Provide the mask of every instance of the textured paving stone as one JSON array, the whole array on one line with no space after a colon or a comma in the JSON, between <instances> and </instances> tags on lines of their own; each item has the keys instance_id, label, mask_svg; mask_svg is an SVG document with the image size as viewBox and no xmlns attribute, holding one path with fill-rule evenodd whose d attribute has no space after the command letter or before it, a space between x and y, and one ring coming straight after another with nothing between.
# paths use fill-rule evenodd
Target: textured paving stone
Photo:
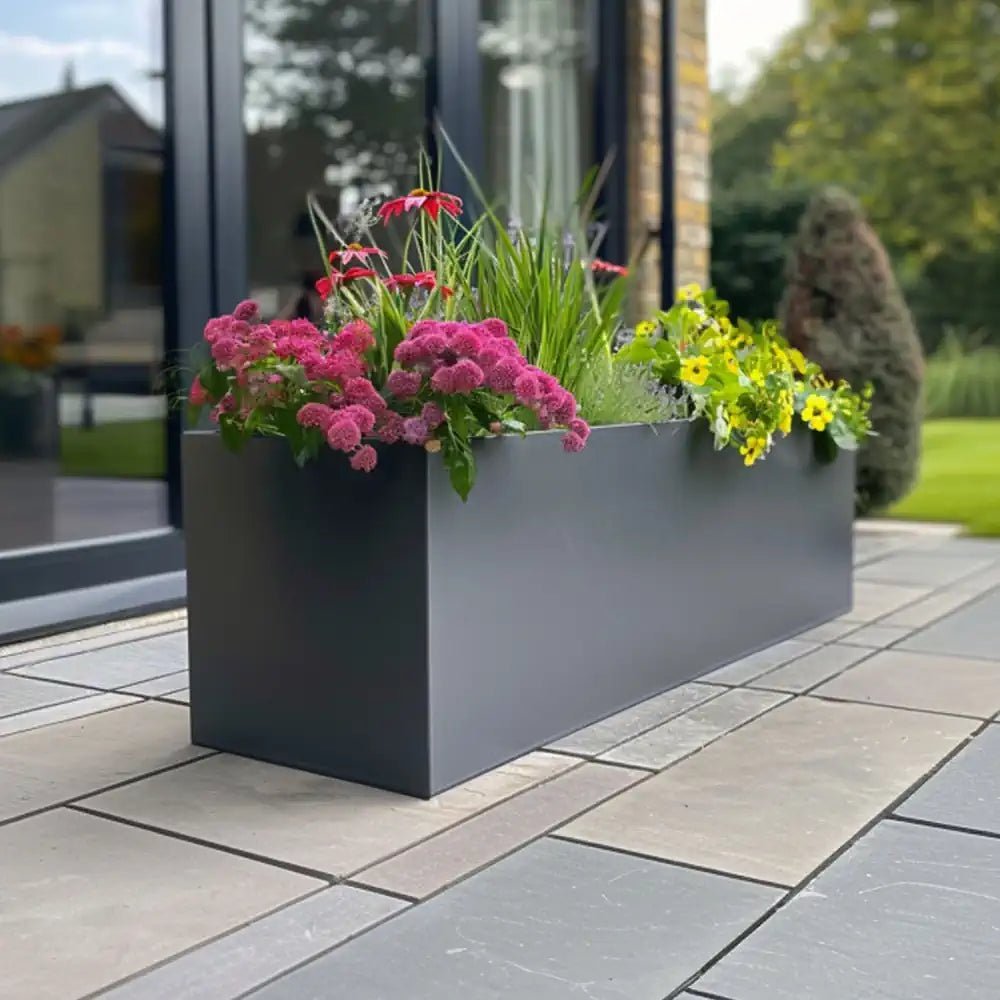
<instances>
[{"instance_id":1,"label":"textured paving stone","mask_svg":"<svg viewBox=\"0 0 1000 1000\"><path fill-rule=\"evenodd\" d=\"M930 589L926 587L905 586L861 580L856 580L854 586L854 605L850 612L843 616L843 620L862 622L869 622L882 617L926 596Z\"/></svg>"},{"instance_id":2,"label":"textured paving stone","mask_svg":"<svg viewBox=\"0 0 1000 1000\"><path fill-rule=\"evenodd\" d=\"M900 626L914 628L921 628L974 600L975 596L972 592L956 590L946 590L933 594L882 619L880 624L896 627Z\"/></svg>"},{"instance_id":3,"label":"textured paving stone","mask_svg":"<svg viewBox=\"0 0 1000 1000\"><path fill-rule=\"evenodd\" d=\"M301 963L331 948L405 908L407 904L389 897L347 886L335 886L292 904L243 928L186 954L101 995L101 1000L220 1000L237 997Z\"/></svg>"},{"instance_id":4,"label":"textured paving stone","mask_svg":"<svg viewBox=\"0 0 1000 1000\"><path fill-rule=\"evenodd\" d=\"M643 702L569 735L552 744L550 748L586 756L596 756L654 726L720 694L719 689L696 683L682 685Z\"/></svg>"},{"instance_id":5,"label":"textured paving stone","mask_svg":"<svg viewBox=\"0 0 1000 1000\"><path fill-rule=\"evenodd\" d=\"M210 752L190 745L188 714L182 707L146 702L27 732L18 733L0 738L0 820L43 808L155 770L193 759Z\"/></svg>"},{"instance_id":6,"label":"textured paving stone","mask_svg":"<svg viewBox=\"0 0 1000 1000\"><path fill-rule=\"evenodd\" d=\"M944 554L940 550L935 552L896 554L861 567L855 571L856 580L870 580L936 588L948 585L989 567L989 559Z\"/></svg>"},{"instance_id":7,"label":"textured paving stone","mask_svg":"<svg viewBox=\"0 0 1000 1000\"><path fill-rule=\"evenodd\" d=\"M898 815L1000 835L1000 725L988 727L933 777L904 802L897 810Z\"/></svg>"},{"instance_id":8,"label":"textured paving stone","mask_svg":"<svg viewBox=\"0 0 1000 1000\"><path fill-rule=\"evenodd\" d=\"M5 674L0 674L0 718L22 712L80 698L86 696L87 692L63 685Z\"/></svg>"},{"instance_id":9,"label":"textured paving stone","mask_svg":"<svg viewBox=\"0 0 1000 1000\"><path fill-rule=\"evenodd\" d=\"M636 766L661 769L685 756L698 750L728 732L742 725L786 700L787 696L772 692L734 689L713 700L608 752L603 759Z\"/></svg>"},{"instance_id":10,"label":"textured paving stone","mask_svg":"<svg viewBox=\"0 0 1000 1000\"><path fill-rule=\"evenodd\" d=\"M1000 661L1000 589L987 594L910 638L902 644L903 648L926 652L986 658L991 658Z\"/></svg>"},{"instance_id":11,"label":"textured paving stone","mask_svg":"<svg viewBox=\"0 0 1000 1000\"><path fill-rule=\"evenodd\" d=\"M843 621L830 621L800 634L796 638L802 641L825 643L837 641L858 628L857 624Z\"/></svg>"},{"instance_id":12,"label":"textured paving stone","mask_svg":"<svg viewBox=\"0 0 1000 1000\"><path fill-rule=\"evenodd\" d=\"M869 655L871 650L864 648L832 644L828 645L795 660L785 666L758 677L750 686L797 693L808 689L839 673Z\"/></svg>"},{"instance_id":13,"label":"textured paving stone","mask_svg":"<svg viewBox=\"0 0 1000 1000\"><path fill-rule=\"evenodd\" d=\"M569 824L563 831L567 836L788 885L796 884L932 767L974 729L973 721L862 705L826 703L805 696L781 706Z\"/></svg>"},{"instance_id":14,"label":"textured paving stone","mask_svg":"<svg viewBox=\"0 0 1000 1000\"><path fill-rule=\"evenodd\" d=\"M577 997L596 1000L661 1000L772 905L779 894L763 887L579 845L544 839L522 850L433 899L410 910L258 992L253 1000L307 1000L337 997L353 1000L494 1000L501 997L549 1000Z\"/></svg>"},{"instance_id":15,"label":"textured paving stone","mask_svg":"<svg viewBox=\"0 0 1000 1000\"><path fill-rule=\"evenodd\" d=\"M135 694L150 697L156 697L186 690L188 686L188 671L178 671L152 680L121 689L125 693Z\"/></svg>"},{"instance_id":16,"label":"textured paving stone","mask_svg":"<svg viewBox=\"0 0 1000 1000\"><path fill-rule=\"evenodd\" d=\"M356 876L358 882L417 898L422 898L495 860L647 776L645 772L588 763L499 805Z\"/></svg>"},{"instance_id":17,"label":"textured paving stone","mask_svg":"<svg viewBox=\"0 0 1000 1000\"><path fill-rule=\"evenodd\" d=\"M732 663L704 676L702 680L715 683L738 685L751 681L769 671L818 648L818 643L795 640L787 640L773 645Z\"/></svg>"},{"instance_id":18,"label":"textured paving stone","mask_svg":"<svg viewBox=\"0 0 1000 1000\"><path fill-rule=\"evenodd\" d=\"M573 757L535 752L426 801L296 770L223 754L86 800L86 806L153 826L333 875L347 875L407 847L509 797L577 765ZM163 705L164 711L184 711Z\"/></svg>"},{"instance_id":19,"label":"textured paving stone","mask_svg":"<svg viewBox=\"0 0 1000 1000\"><path fill-rule=\"evenodd\" d=\"M15 670L18 675L51 679L103 689L123 688L187 668L187 631L170 633L134 642L128 642L78 654L45 661Z\"/></svg>"},{"instance_id":20,"label":"textured paving stone","mask_svg":"<svg viewBox=\"0 0 1000 1000\"><path fill-rule=\"evenodd\" d=\"M84 696L71 701L67 701L0 719L0 736L37 729L44 726L79 718L136 703L141 699L136 697L112 693L89 694L81 692Z\"/></svg>"},{"instance_id":21,"label":"textured paving stone","mask_svg":"<svg viewBox=\"0 0 1000 1000\"><path fill-rule=\"evenodd\" d=\"M4 899L0 911L0 995L16 1000L64 1000L85 995L321 886L319 881L230 855L65 809L60 809L0 828L0 880Z\"/></svg>"},{"instance_id":22,"label":"textured paving stone","mask_svg":"<svg viewBox=\"0 0 1000 1000\"><path fill-rule=\"evenodd\" d=\"M190 704L190 693L188 688L186 688L173 692L160 697L164 700L186 705Z\"/></svg>"},{"instance_id":23,"label":"textured paving stone","mask_svg":"<svg viewBox=\"0 0 1000 1000\"><path fill-rule=\"evenodd\" d=\"M892 626L880 624L871 624L863 627L844 637L841 641L845 644L873 648L885 648L903 640L913 633L913 629L900 626Z\"/></svg>"},{"instance_id":24,"label":"textured paving stone","mask_svg":"<svg viewBox=\"0 0 1000 1000\"><path fill-rule=\"evenodd\" d=\"M892 822L882 822L698 981L693 988L736 1000L954 1000L996 1000L1000 981L1000 950L997 946L997 928L1000 924L1000 840Z\"/></svg>"},{"instance_id":25,"label":"textured paving stone","mask_svg":"<svg viewBox=\"0 0 1000 1000\"><path fill-rule=\"evenodd\" d=\"M925 654L893 649L878 653L813 691L817 695L930 711L945 712L986 719L1000 709L1000 661L994 662L933 654Z\"/></svg>"}]
</instances>

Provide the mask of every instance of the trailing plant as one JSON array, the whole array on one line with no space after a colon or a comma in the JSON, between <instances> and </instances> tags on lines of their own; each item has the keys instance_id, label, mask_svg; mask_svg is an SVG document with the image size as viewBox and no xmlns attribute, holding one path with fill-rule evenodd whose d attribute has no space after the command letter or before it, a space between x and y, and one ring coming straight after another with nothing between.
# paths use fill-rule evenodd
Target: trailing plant
<instances>
[{"instance_id":1,"label":"trailing plant","mask_svg":"<svg viewBox=\"0 0 1000 1000\"><path fill-rule=\"evenodd\" d=\"M817 446L822 454L832 454L838 448L854 450L869 433L870 386L856 394L846 382L832 383L817 365L788 344L773 321L755 325L729 319L727 303L693 285L681 289L677 303L636 327L633 338L614 355L617 365L645 365L663 387L669 387L690 418L701 417L709 422L717 448L736 447L749 467L768 454L777 436L791 433L796 418L817 434Z\"/></svg>"},{"instance_id":2,"label":"trailing plant","mask_svg":"<svg viewBox=\"0 0 1000 1000\"><path fill-rule=\"evenodd\" d=\"M1000 347L986 342L985 335L972 336L953 329L947 331L940 346L927 363L925 387L926 415L930 418L969 417L1000 417Z\"/></svg>"}]
</instances>

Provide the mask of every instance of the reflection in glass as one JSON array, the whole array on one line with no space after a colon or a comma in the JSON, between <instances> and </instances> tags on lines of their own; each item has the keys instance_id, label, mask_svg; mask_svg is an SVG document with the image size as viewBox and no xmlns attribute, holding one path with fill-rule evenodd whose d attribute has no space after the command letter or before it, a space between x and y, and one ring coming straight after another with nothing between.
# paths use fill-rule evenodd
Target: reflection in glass
<instances>
[{"instance_id":1,"label":"reflection in glass","mask_svg":"<svg viewBox=\"0 0 1000 1000\"><path fill-rule=\"evenodd\" d=\"M484 107L487 159L492 168L491 191L505 199L511 218L532 226L539 217L547 193L549 211L563 218L580 192L585 175L594 162L593 116L595 56L590 44L592 38L593 0L483 0L479 44L483 62Z\"/></svg>"},{"instance_id":2,"label":"reflection in glass","mask_svg":"<svg viewBox=\"0 0 1000 1000\"><path fill-rule=\"evenodd\" d=\"M323 271L316 240L306 208L306 193L313 192L330 219L345 220L368 198L407 191L416 184L418 158L425 127L424 19L429 5L420 0L245 0L245 42L246 80L244 114L247 159L250 287L266 316L316 316L320 303L311 286Z\"/></svg>"},{"instance_id":3,"label":"reflection in glass","mask_svg":"<svg viewBox=\"0 0 1000 1000\"><path fill-rule=\"evenodd\" d=\"M165 401L159 386L164 350L162 294L162 198L163 152L159 11L144 1L129 15L82 0L51 0L17 7L0 73L0 551L143 530L165 524Z\"/></svg>"}]
</instances>

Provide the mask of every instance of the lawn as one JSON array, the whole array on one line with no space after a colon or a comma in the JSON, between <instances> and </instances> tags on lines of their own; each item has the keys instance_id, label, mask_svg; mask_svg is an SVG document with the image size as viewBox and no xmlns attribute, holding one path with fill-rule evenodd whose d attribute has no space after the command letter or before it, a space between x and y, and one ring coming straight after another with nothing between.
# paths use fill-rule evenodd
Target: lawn
<instances>
[{"instance_id":1,"label":"lawn","mask_svg":"<svg viewBox=\"0 0 1000 1000\"><path fill-rule=\"evenodd\" d=\"M921 479L912 494L889 512L891 516L920 520L957 522L963 524L969 533L977 535L1000 536L1000 420L949 419L928 421L924 424Z\"/></svg>"},{"instance_id":2,"label":"lawn","mask_svg":"<svg viewBox=\"0 0 1000 1000\"><path fill-rule=\"evenodd\" d=\"M61 429L61 470L64 475L135 478L162 478L165 474L165 427L162 419L105 423L90 429L68 427Z\"/></svg>"}]
</instances>

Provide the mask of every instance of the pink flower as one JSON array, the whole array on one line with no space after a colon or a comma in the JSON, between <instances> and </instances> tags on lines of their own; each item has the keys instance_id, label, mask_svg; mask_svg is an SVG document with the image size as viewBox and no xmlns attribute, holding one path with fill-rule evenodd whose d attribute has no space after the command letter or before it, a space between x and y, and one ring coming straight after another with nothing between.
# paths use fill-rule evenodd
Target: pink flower
<instances>
[{"instance_id":1,"label":"pink flower","mask_svg":"<svg viewBox=\"0 0 1000 1000\"><path fill-rule=\"evenodd\" d=\"M357 450L350 458L350 464L353 470L368 472L373 470L377 463L377 454L374 448L369 445L364 445Z\"/></svg>"},{"instance_id":2,"label":"pink flower","mask_svg":"<svg viewBox=\"0 0 1000 1000\"><path fill-rule=\"evenodd\" d=\"M247 299L240 302L233 311L233 315L235 319L248 322L252 322L259 318L259 306L255 301Z\"/></svg>"},{"instance_id":3,"label":"pink flower","mask_svg":"<svg viewBox=\"0 0 1000 1000\"><path fill-rule=\"evenodd\" d=\"M376 418L371 410L362 405L356 404L345 406L338 414L338 420L342 415L348 418L358 425L360 431L363 435L371 433L376 423Z\"/></svg>"},{"instance_id":4,"label":"pink flower","mask_svg":"<svg viewBox=\"0 0 1000 1000\"><path fill-rule=\"evenodd\" d=\"M346 452L353 452L361 443L361 431L357 424L349 417L343 417L338 414L330 423L326 431L327 441L331 448Z\"/></svg>"},{"instance_id":5,"label":"pink flower","mask_svg":"<svg viewBox=\"0 0 1000 1000\"><path fill-rule=\"evenodd\" d=\"M376 433L376 437L381 441L390 444L395 443L400 440L403 434L403 427L404 421L401 415L392 411L386 411L382 416L380 424Z\"/></svg>"},{"instance_id":6,"label":"pink flower","mask_svg":"<svg viewBox=\"0 0 1000 1000\"><path fill-rule=\"evenodd\" d=\"M421 414L421 418L425 423L432 431L445 422L445 414L442 408L436 403L430 402L423 406Z\"/></svg>"},{"instance_id":7,"label":"pink flower","mask_svg":"<svg viewBox=\"0 0 1000 1000\"><path fill-rule=\"evenodd\" d=\"M471 358L476 358L483 346L482 340L470 326L456 332L451 341L451 348L459 355Z\"/></svg>"},{"instance_id":8,"label":"pink flower","mask_svg":"<svg viewBox=\"0 0 1000 1000\"><path fill-rule=\"evenodd\" d=\"M544 402L553 421L558 424L566 425L576 417L576 401L572 394L565 390L559 389L547 395Z\"/></svg>"},{"instance_id":9,"label":"pink flower","mask_svg":"<svg viewBox=\"0 0 1000 1000\"><path fill-rule=\"evenodd\" d=\"M431 376L431 386L434 391L445 394L449 394L455 391L454 367L441 367Z\"/></svg>"},{"instance_id":10,"label":"pink flower","mask_svg":"<svg viewBox=\"0 0 1000 1000\"><path fill-rule=\"evenodd\" d=\"M199 377L196 375L191 384L188 398L190 403L195 406L201 406L211 401L208 394L201 383Z\"/></svg>"},{"instance_id":11,"label":"pink flower","mask_svg":"<svg viewBox=\"0 0 1000 1000\"><path fill-rule=\"evenodd\" d=\"M329 255L329 261L332 265L347 264L354 260L364 263L369 256L379 256L384 258L388 255L382 250L376 246L365 247L358 243L350 243L341 250L332 251Z\"/></svg>"},{"instance_id":12,"label":"pink flower","mask_svg":"<svg viewBox=\"0 0 1000 1000\"><path fill-rule=\"evenodd\" d=\"M509 357L501 360L494 367L489 377L489 387L495 391L503 393L510 393L514 391L515 382L523 370L523 365L519 360Z\"/></svg>"},{"instance_id":13,"label":"pink flower","mask_svg":"<svg viewBox=\"0 0 1000 1000\"><path fill-rule=\"evenodd\" d=\"M468 394L483 384L484 376L482 369L473 361L468 359L462 359L450 368L452 392L459 394ZM444 371L449 369L440 369Z\"/></svg>"},{"instance_id":14,"label":"pink flower","mask_svg":"<svg viewBox=\"0 0 1000 1000\"><path fill-rule=\"evenodd\" d=\"M599 258L595 258L591 263L591 268L594 272L612 274L616 276L627 276L628 272L628 268L624 266L605 261Z\"/></svg>"},{"instance_id":15,"label":"pink flower","mask_svg":"<svg viewBox=\"0 0 1000 1000\"><path fill-rule=\"evenodd\" d=\"M514 385L515 396L520 403L527 406L537 401L541 395L541 387L538 380L533 374L526 372L516 379Z\"/></svg>"},{"instance_id":16,"label":"pink flower","mask_svg":"<svg viewBox=\"0 0 1000 1000\"><path fill-rule=\"evenodd\" d=\"M363 353L373 347L375 342L371 326L362 319L358 318L345 325L338 335L332 339L335 350L345 349L358 354Z\"/></svg>"},{"instance_id":17,"label":"pink flower","mask_svg":"<svg viewBox=\"0 0 1000 1000\"><path fill-rule=\"evenodd\" d=\"M238 343L236 339L229 335L221 335L212 343L211 350L211 355L216 364L220 369L231 367L238 348Z\"/></svg>"},{"instance_id":18,"label":"pink flower","mask_svg":"<svg viewBox=\"0 0 1000 1000\"><path fill-rule=\"evenodd\" d=\"M424 211L433 221L437 221L439 212L443 211L455 217L462 211L462 198L445 192L433 191L418 188L410 191L408 195L387 201L380 206L377 214L384 223L392 217L416 209Z\"/></svg>"},{"instance_id":19,"label":"pink flower","mask_svg":"<svg viewBox=\"0 0 1000 1000\"><path fill-rule=\"evenodd\" d=\"M422 375L418 372L395 370L389 374L386 384L387 390L393 395L401 399L410 398L419 392L422 382Z\"/></svg>"},{"instance_id":20,"label":"pink flower","mask_svg":"<svg viewBox=\"0 0 1000 1000\"><path fill-rule=\"evenodd\" d=\"M380 412L386 408L386 404L371 382L367 379L362 377L350 378L346 383L344 392L349 402L360 404L376 412Z\"/></svg>"},{"instance_id":21,"label":"pink flower","mask_svg":"<svg viewBox=\"0 0 1000 1000\"><path fill-rule=\"evenodd\" d=\"M577 453L583 450L585 446L585 439L579 435L572 432L568 432L562 438L562 445L565 451L571 453Z\"/></svg>"},{"instance_id":22,"label":"pink flower","mask_svg":"<svg viewBox=\"0 0 1000 1000\"><path fill-rule=\"evenodd\" d=\"M568 426L569 431L582 438L586 442L590 435L591 430L587 422L580 418L575 418L569 421Z\"/></svg>"},{"instance_id":23,"label":"pink flower","mask_svg":"<svg viewBox=\"0 0 1000 1000\"><path fill-rule=\"evenodd\" d=\"M303 427L312 427L319 428L325 431L334 415L330 407L324 404L316 402L305 403L295 416L299 425Z\"/></svg>"},{"instance_id":24,"label":"pink flower","mask_svg":"<svg viewBox=\"0 0 1000 1000\"><path fill-rule=\"evenodd\" d=\"M418 362L423 356L423 350L419 342L415 340L407 339L399 343L394 351L394 359L403 365L412 365Z\"/></svg>"},{"instance_id":25,"label":"pink flower","mask_svg":"<svg viewBox=\"0 0 1000 1000\"><path fill-rule=\"evenodd\" d=\"M417 343L419 343L426 356L436 357L444 352L447 347L447 341L444 336L438 333L432 333L420 337Z\"/></svg>"},{"instance_id":26,"label":"pink flower","mask_svg":"<svg viewBox=\"0 0 1000 1000\"><path fill-rule=\"evenodd\" d=\"M424 421L417 417L412 417L404 420L402 437L407 443L415 445L422 445L427 441L430 432L428 427Z\"/></svg>"},{"instance_id":27,"label":"pink flower","mask_svg":"<svg viewBox=\"0 0 1000 1000\"><path fill-rule=\"evenodd\" d=\"M504 322L498 318L490 317L479 322L478 327L490 337L499 338L509 338L509 333L508 328Z\"/></svg>"}]
</instances>

